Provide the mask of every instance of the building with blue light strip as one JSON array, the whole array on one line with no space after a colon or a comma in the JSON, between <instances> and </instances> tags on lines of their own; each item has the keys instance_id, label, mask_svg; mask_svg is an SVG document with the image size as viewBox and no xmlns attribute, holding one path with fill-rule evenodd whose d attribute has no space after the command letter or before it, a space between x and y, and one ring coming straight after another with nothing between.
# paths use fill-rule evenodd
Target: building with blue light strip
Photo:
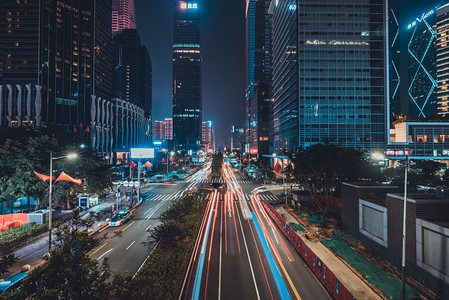
<instances>
[{"instance_id":1,"label":"building with blue light strip","mask_svg":"<svg viewBox=\"0 0 449 300\"><path fill-rule=\"evenodd\" d=\"M408 72L408 116L417 117L423 119L437 115L437 88L436 49L437 32L436 25L436 8L424 13L407 25L407 34Z\"/></svg>"}]
</instances>

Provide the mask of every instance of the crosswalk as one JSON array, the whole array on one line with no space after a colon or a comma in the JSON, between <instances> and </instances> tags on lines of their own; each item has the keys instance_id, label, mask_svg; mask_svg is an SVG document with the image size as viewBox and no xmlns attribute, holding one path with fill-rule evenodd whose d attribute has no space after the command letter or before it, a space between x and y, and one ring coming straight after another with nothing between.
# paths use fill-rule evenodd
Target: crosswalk
<instances>
[{"instance_id":1,"label":"crosswalk","mask_svg":"<svg viewBox=\"0 0 449 300\"><path fill-rule=\"evenodd\" d=\"M225 181L221 179L209 179L207 180L197 180L194 182L203 183L225 183ZM250 184L254 183L252 181L238 180L236 181L240 184ZM184 181L183 182L182 180L177 182L181 183L191 183L188 181Z\"/></svg>"},{"instance_id":2,"label":"crosswalk","mask_svg":"<svg viewBox=\"0 0 449 300\"><path fill-rule=\"evenodd\" d=\"M174 200L181 198L182 194L178 192L177 193L169 194L150 194L144 199L147 201L151 201L158 202ZM208 196L209 195L203 195L202 198L202 200L207 200Z\"/></svg>"},{"instance_id":3,"label":"crosswalk","mask_svg":"<svg viewBox=\"0 0 449 300\"><path fill-rule=\"evenodd\" d=\"M277 201L280 199L276 196L271 194L259 194L259 199L262 201L270 202L273 201ZM248 201L250 201L251 194L245 194L245 199Z\"/></svg>"}]
</instances>

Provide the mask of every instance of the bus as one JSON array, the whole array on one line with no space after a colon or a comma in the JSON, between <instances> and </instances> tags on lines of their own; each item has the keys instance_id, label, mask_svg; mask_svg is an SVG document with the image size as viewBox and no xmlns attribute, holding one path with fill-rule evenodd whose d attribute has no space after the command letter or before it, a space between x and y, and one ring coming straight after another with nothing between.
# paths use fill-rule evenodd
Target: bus
<instances>
[{"instance_id":1,"label":"bus","mask_svg":"<svg viewBox=\"0 0 449 300\"><path fill-rule=\"evenodd\" d=\"M124 210L120 211L115 215L112 217L109 223L109 226L113 227L114 226L120 226L127 221L131 219L132 215L130 211L128 210Z\"/></svg>"},{"instance_id":2,"label":"bus","mask_svg":"<svg viewBox=\"0 0 449 300\"><path fill-rule=\"evenodd\" d=\"M18 287L20 282L26 277L28 276L28 273L22 272L24 273L19 273L12 276L4 280L0 281L0 296L4 293L9 289L11 288Z\"/></svg>"}]
</instances>

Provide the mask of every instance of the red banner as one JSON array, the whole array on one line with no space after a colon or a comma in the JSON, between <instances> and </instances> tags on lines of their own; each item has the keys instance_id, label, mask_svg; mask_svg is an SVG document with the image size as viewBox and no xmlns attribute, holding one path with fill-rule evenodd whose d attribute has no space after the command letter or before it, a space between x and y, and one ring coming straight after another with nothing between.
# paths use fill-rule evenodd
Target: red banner
<instances>
[{"instance_id":1,"label":"red banner","mask_svg":"<svg viewBox=\"0 0 449 300\"><path fill-rule=\"evenodd\" d=\"M38 173L34 171L34 172L36 176L39 180L44 181L46 182L50 180L50 176L49 176L42 174ZM53 182L55 179L55 177L53 177Z\"/></svg>"},{"instance_id":2,"label":"red banner","mask_svg":"<svg viewBox=\"0 0 449 300\"><path fill-rule=\"evenodd\" d=\"M281 168L281 165L279 163L278 161L274 167L274 172L278 173Z\"/></svg>"},{"instance_id":3,"label":"red banner","mask_svg":"<svg viewBox=\"0 0 449 300\"><path fill-rule=\"evenodd\" d=\"M71 177L64 172L62 172L59 176L56 181L67 181L75 183L79 185L81 185L82 181L82 179L75 179Z\"/></svg>"},{"instance_id":4,"label":"red banner","mask_svg":"<svg viewBox=\"0 0 449 300\"><path fill-rule=\"evenodd\" d=\"M150 168L154 165L152 164L148 161L144 164L147 168Z\"/></svg>"},{"instance_id":5,"label":"red banner","mask_svg":"<svg viewBox=\"0 0 449 300\"><path fill-rule=\"evenodd\" d=\"M132 160L130 163L130 166L134 167L138 165L136 164L135 164Z\"/></svg>"}]
</instances>

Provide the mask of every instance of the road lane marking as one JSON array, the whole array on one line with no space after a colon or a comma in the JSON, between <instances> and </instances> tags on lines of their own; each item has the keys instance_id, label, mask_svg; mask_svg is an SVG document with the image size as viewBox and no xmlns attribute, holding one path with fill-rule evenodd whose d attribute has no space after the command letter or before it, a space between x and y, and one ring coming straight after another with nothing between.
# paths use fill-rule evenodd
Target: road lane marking
<instances>
[{"instance_id":1,"label":"road lane marking","mask_svg":"<svg viewBox=\"0 0 449 300\"><path fill-rule=\"evenodd\" d=\"M212 204L210 208L209 216L206 225L204 234L205 234L201 248L199 260L197 267L197 271L195 275L194 285L193 290L192 299L197 300L199 299L199 295L200 291L201 281L203 270L205 255L204 251L207 244L209 234L210 226L211 221L212 223L213 212L213 208L215 205L216 200L217 202L217 195L218 193L216 189L214 195L214 196Z\"/></svg>"},{"instance_id":2,"label":"road lane marking","mask_svg":"<svg viewBox=\"0 0 449 300\"><path fill-rule=\"evenodd\" d=\"M109 227L110 227L109 224L107 225L103 228L98 231L99 233L103 231Z\"/></svg>"},{"instance_id":3,"label":"road lane marking","mask_svg":"<svg viewBox=\"0 0 449 300\"><path fill-rule=\"evenodd\" d=\"M145 231L148 231L150 229L152 225L149 225L146 229Z\"/></svg>"},{"instance_id":4,"label":"road lane marking","mask_svg":"<svg viewBox=\"0 0 449 300\"><path fill-rule=\"evenodd\" d=\"M249 253L247 244L241 221L240 215L237 209L236 213L238 217L241 230L245 246L248 259L250 267L251 273L253 280L257 297L257 299L261 300L260 299L260 297L258 288L255 277L254 272L252 265L251 259Z\"/></svg>"},{"instance_id":5,"label":"road lane marking","mask_svg":"<svg viewBox=\"0 0 449 300\"><path fill-rule=\"evenodd\" d=\"M129 225L125 227L122 231L123 232L129 228L130 226L134 224L134 221L132 221Z\"/></svg>"},{"instance_id":6,"label":"road lane marking","mask_svg":"<svg viewBox=\"0 0 449 300\"><path fill-rule=\"evenodd\" d=\"M91 253L90 256L91 257L105 246L108 244L107 242L105 243Z\"/></svg>"},{"instance_id":7,"label":"road lane marking","mask_svg":"<svg viewBox=\"0 0 449 300\"><path fill-rule=\"evenodd\" d=\"M267 242L264 236L261 228L253 211L252 216L253 223L262 246L262 248L265 253L266 258L277 287L280 295L281 299L291 299L284 281L280 272L277 266L273 256L270 250Z\"/></svg>"},{"instance_id":8,"label":"road lane marking","mask_svg":"<svg viewBox=\"0 0 449 300\"><path fill-rule=\"evenodd\" d=\"M113 248L111 248L111 249L102 254L97 260L99 260L104 256L113 250Z\"/></svg>"},{"instance_id":9,"label":"road lane marking","mask_svg":"<svg viewBox=\"0 0 449 300\"><path fill-rule=\"evenodd\" d=\"M125 249L127 250L136 242L134 241Z\"/></svg>"}]
</instances>

